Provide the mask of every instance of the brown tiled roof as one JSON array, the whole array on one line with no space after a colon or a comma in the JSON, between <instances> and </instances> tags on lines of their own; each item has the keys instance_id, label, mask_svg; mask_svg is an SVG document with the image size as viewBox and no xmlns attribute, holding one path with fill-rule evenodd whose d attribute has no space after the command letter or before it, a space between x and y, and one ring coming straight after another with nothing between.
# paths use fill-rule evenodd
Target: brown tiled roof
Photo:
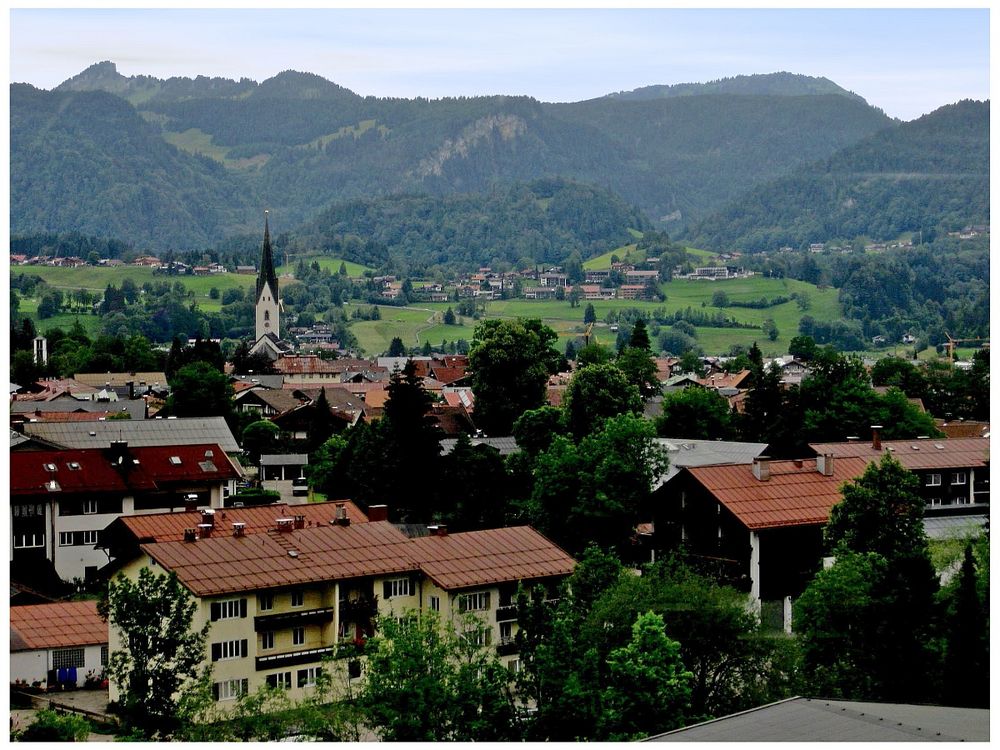
<instances>
[{"instance_id":1,"label":"brown tiled roof","mask_svg":"<svg viewBox=\"0 0 1000 750\"><path fill-rule=\"evenodd\" d=\"M875 450L870 440L851 442L823 443L811 443L809 447L819 454L832 454L836 457L858 457L870 461L879 461L886 450L905 467L910 470L963 468L983 466L987 460L989 441L977 436L977 438L963 438L881 441L881 450Z\"/></svg>"},{"instance_id":2,"label":"brown tiled roof","mask_svg":"<svg viewBox=\"0 0 1000 750\"><path fill-rule=\"evenodd\" d=\"M375 408L383 408L389 397L388 391L384 389L373 389L368 391L364 395L364 400L366 407Z\"/></svg>"},{"instance_id":3,"label":"brown tiled roof","mask_svg":"<svg viewBox=\"0 0 1000 750\"><path fill-rule=\"evenodd\" d=\"M236 478L242 475L218 445L211 444L128 448L128 457L123 465L128 470L121 470L113 467L110 449L84 449L16 452L11 454L10 490L13 495L53 494L46 484L53 480L58 484L57 492L64 494L83 491L94 492L120 492L155 489L176 481L217 481ZM47 463L56 466L55 472L46 468ZM170 463L173 456L180 458L180 463Z\"/></svg>"},{"instance_id":4,"label":"brown tiled roof","mask_svg":"<svg viewBox=\"0 0 1000 750\"><path fill-rule=\"evenodd\" d=\"M108 384L113 387L126 385L131 380L137 387L141 381L150 386L156 383L166 386L167 380L166 373L162 372L83 373L74 374L74 379L79 382L99 389Z\"/></svg>"},{"instance_id":5,"label":"brown tiled roof","mask_svg":"<svg viewBox=\"0 0 1000 750\"><path fill-rule=\"evenodd\" d=\"M443 589L454 589L512 581L526 580L571 574L576 564L574 559L553 543L529 526L522 526L417 538L412 540L413 549L411 554L419 563L422 570Z\"/></svg>"},{"instance_id":6,"label":"brown tiled roof","mask_svg":"<svg viewBox=\"0 0 1000 750\"><path fill-rule=\"evenodd\" d=\"M557 407L561 406L565 392L568 386L564 385L549 385L547 388L547 403L552 406Z\"/></svg>"},{"instance_id":7,"label":"brown tiled roof","mask_svg":"<svg viewBox=\"0 0 1000 750\"><path fill-rule=\"evenodd\" d=\"M43 422L85 422L106 420L110 417L119 413L115 411L75 411L71 412L49 411L34 411L12 415L12 420Z\"/></svg>"},{"instance_id":8,"label":"brown tiled roof","mask_svg":"<svg viewBox=\"0 0 1000 750\"><path fill-rule=\"evenodd\" d=\"M464 407L460 406L456 407L445 405L435 404L428 416L442 431L445 435L454 437L464 433L470 434L476 429Z\"/></svg>"},{"instance_id":9,"label":"brown tiled roof","mask_svg":"<svg viewBox=\"0 0 1000 750\"><path fill-rule=\"evenodd\" d=\"M174 571L181 582L197 596L210 596L250 590L282 587L416 570L418 564L409 556L410 540L387 521L345 526L320 526L291 531L249 535L239 538L231 536L217 537L190 542L170 542L142 545L141 550L166 569Z\"/></svg>"},{"instance_id":10,"label":"brown tiled roof","mask_svg":"<svg viewBox=\"0 0 1000 750\"><path fill-rule=\"evenodd\" d=\"M278 373L285 375L331 373L340 373L346 369L343 364L339 365L335 364L336 361L328 361L314 355L294 355L281 357L272 364Z\"/></svg>"},{"instance_id":11,"label":"brown tiled roof","mask_svg":"<svg viewBox=\"0 0 1000 750\"><path fill-rule=\"evenodd\" d=\"M745 386L745 382L752 373L748 368L735 373L719 373L713 374L705 378L699 379L700 383L706 386L716 388L730 387L739 388Z\"/></svg>"},{"instance_id":12,"label":"brown tiled roof","mask_svg":"<svg viewBox=\"0 0 1000 750\"><path fill-rule=\"evenodd\" d=\"M410 539L388 522L371 522L347 526L318 526L284 532L271 531L242 537L216 536L192 542L175 541L140 545L142 551L166 569L176 572L180 581L198 597L421 570L443 587L451 589L508 581L528 580L571 573L575 565L574 559L529 526Z\"/></svg>"},{"instance_id":13,"label":"brown tiled roof","mask_svg":"<svg viewBox=\"0 0 1000 750\"><path fill-rule=\"evenodd\" d=\"M104 644L108 642L108 626L97 613L97 601L76 601L18 606L10 607L11 652L19 651Z\"/></svg>"},{"instance_id":14,"label":"brown tiled roof","mask_svg":"<svg viewBox=\"0 0 1000 750\"><path fill-rule=\"evenodd\" d=\"M282 389L262 389L254 392L254 396L244 398L257 398L275 410L279 413L292 409L303 403L291 393Z\"/></svg>"},{"instance_id":15,"label":"brown tiled roof","mask_svg":"<svg viewBox=\"0 0 1000 750\"><path fill-rule=\"evenodd\" d=\"M987 435L990 431L990 423L979 421L954 421L936 420L936 425L949 439L960 438L981 438Z\"/></svg>"},{"instance_id":16,"label":"brown tiled roof","mask_svg":"<svg viewBox=\"0 0 1000 750\"><path fill-rule=\"evenodd\" d=\"M825 524L829 517L830 509L841 500L840 488L843 483L861 475L868 463L864 459L844 457L834 459L834 476L826 476L817 471L815 458L798 461L769 461L770 478L764 482L755 478L749 465L721 465L684 468L742 523L750 530L801 525Z\"/></svg>"},{"instance_id":17,"label":"brown tiled roof","mask_svg":"<svg viewBox=\"0 0 1000 750\"><path fill-rule=\"evenodd\" d=\"M215 527L212 532L212 537L231 535L233 523L244 523L246 535L264 533L276 527L276 519L304 515L307 527L328 526L333 518L336 505L343 503L348 517L352 524L368 522L367 516L350 500L338 500L319 503L309 503L294 505L279 503L268 505L216 510L214 517ZM201 522L201 510L189 512L161 513L119 517L118 521L138 540L162 542L183 540L185 529L197 527Z\"/></svg>"}]
</instances>

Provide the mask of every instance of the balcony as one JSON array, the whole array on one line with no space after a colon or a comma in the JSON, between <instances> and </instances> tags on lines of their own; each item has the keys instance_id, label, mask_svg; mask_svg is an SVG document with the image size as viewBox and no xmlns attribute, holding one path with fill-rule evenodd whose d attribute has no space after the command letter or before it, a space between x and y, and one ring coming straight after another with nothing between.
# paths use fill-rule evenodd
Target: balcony
<instances>
[{"instance_id":1,"label":"balcony","mask_svg":"<svg viewBox=\"0 0 1000 750\"><path fill-rule=\"evenodd\" d=\"M254 618L254 626L255 632L266 631L294 627L332 622L334 614L334 607L327 607L315 609L290 611L267 615L259 615Z\"/></svg>"},{"instance_id":2,"label":"balcony","mask_svg":"<svg viewBox=\"0 0 1000 750\"><path fill-rule=\"evenodd\" d=\"M496 622L507 621L513 621L517 619L517 607L516 603L511 605L503 606L498 607L496 611Z\"/></svg>"},{"instance_id":3,"label":"balcony","mask_svg":"<svg viewBox=\"0 0 1000 750\"><path fill-rule=\"evenodd\" d=\"M257 656L255 660L255 671L260 671L316 662L320 661L325 657L335 652L335 647L329 646L276 654L271 654L263 656Z\"/></svg>"},{"instance_id":4,"label":"balcony","mask_svg":"<svg viewBox=\"0 0 1000 750\"><path fill-rule=\"evenodd\" d=\"M518 649L514 637L508 637L506 638L501 638L496 647L497 656L508 656L518 653Z\"/></svg>"}]
</instances>

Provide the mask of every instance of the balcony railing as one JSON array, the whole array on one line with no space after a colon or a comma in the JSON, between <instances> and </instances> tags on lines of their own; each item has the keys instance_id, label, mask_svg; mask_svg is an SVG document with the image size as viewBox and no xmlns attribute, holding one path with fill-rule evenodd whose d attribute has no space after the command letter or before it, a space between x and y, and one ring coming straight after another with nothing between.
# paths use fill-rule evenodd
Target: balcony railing
<instances>
[{"instance_id":1,"label":"balcony railing","mask_svg":"<svg viewBox=\"0 0 1000 750\"><path fill-rule=\"evenodd\" d=\"M496 645L497 656L506 656L514 654L518 652L514 637L506 637L501 639Z\"/></svg>"},{"instance_id":2,"label":"balcony railing","mask_svg":"<svg viewBox=\"0 0 1000 750\"><path fill-rule=\"evenodd\" d=\"M512 621L517 619L517 607L516 603L511 605L503 606L498 607L496 611L496 622L507 621Z\"/></svg>"},{"instance_id":3,"label":"balcony railing","mask_svg":"<svg viewBox=\"0 0 1000 750\"><path fill-rule=\"evenodd\" d=\"M321 624L333 621L334 607L326 607L306 610L290 611L267 615L259 615L254 618L254 627L257 632L315 624Z\"/></svg>"},{"instance_id":4,"label":"balcony railing","mask_svg":"<svg viewBox=\"0 0 1000 750\"><path fill-rule=\"evenodd\" d=\"M331 646L307 649L277 654L272 654L256 657L255 664L256 671L260 671L321 661L326 656L334 652L336 648Z\"/></svg>"}]
</instances>

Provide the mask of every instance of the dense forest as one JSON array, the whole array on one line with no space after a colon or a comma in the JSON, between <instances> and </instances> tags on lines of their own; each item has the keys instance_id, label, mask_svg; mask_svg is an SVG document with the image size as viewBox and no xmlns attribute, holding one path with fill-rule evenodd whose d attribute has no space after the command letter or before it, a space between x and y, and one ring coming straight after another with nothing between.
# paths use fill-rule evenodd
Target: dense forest
<instances>
[{"instance_id":1,"label":"dense forest","mask_svg":"<svg viewBox=\"0 0 1000 750\"><path fill-rule=\"evenodd\" d=\"M971 224L989 223L989 102L964 101L941 108L917 120L875 134L823 160L754 189L690 228L693 241L712 248L734 248L755 251L864 236L876 240L894 239L905 233L930 232L940 226L954 231Z\"/></svg>"}]
</instances>

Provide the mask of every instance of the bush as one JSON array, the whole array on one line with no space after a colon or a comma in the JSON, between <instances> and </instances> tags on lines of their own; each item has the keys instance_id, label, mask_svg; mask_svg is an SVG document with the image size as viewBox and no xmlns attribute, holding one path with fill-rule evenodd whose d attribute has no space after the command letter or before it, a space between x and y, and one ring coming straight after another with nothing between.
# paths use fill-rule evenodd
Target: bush
<instances>
[{"instance_id":1,"label":"bush","mask_svg":"<svg viewBox=\"0 0 1000 750\"><path fill-rule=\"evenodd\" d=\"M16 738L20 741L45 742L60 742L85 741L91 730L90 724L85 718L72 714L62 714L49 709L43 709L38 712L34 723L29 726Z\"/></svg>"}]
</instances>

